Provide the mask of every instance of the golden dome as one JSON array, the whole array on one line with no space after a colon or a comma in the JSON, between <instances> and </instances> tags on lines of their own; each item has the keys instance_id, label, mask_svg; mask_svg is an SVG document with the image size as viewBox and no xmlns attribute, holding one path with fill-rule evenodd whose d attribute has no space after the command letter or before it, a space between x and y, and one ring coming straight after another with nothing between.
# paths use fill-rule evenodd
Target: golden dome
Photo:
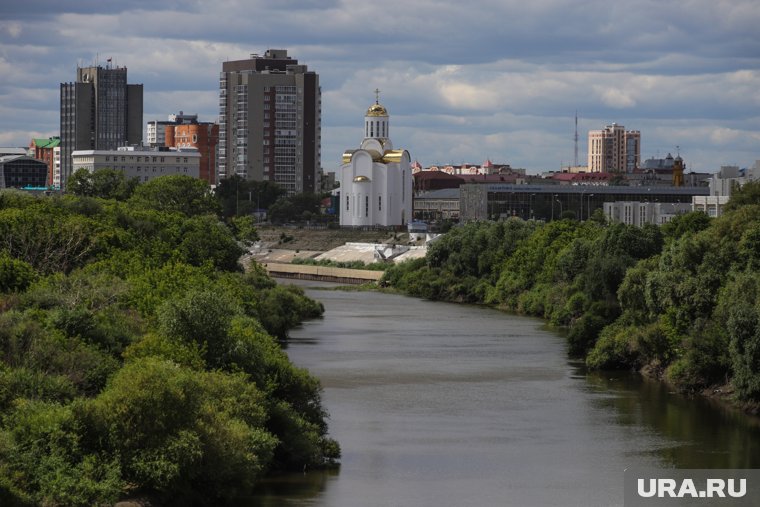
<instances>
[{"instance_id":1,"label":"golden dome","mask_svg":"<svg viewBox=\"0 0 760 507\"><path fill-rule=\"evenodd\" d=\"M375 117L387 117L388 115L387 111L385 107L376 102L376 103L371 106L367 111L366 116Z\"/></svg>"}]
</instances>

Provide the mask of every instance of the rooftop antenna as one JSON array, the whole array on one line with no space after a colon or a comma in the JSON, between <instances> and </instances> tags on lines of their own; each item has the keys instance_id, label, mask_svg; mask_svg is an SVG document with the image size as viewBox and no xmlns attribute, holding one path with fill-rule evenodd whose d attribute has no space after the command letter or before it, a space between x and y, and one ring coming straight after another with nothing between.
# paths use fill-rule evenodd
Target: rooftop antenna
<instances>
[{"instance_id":1,"label":"rooftop antenna","mask_svg":"<svg viewBox=\"0 0 760 507\"><path fill-rule=\"evenodd\" d=\"M574 146L574 166L577 167L578 165L578 118L577 109L575 112L575 123Z\"/></svg>"}]
</instances>

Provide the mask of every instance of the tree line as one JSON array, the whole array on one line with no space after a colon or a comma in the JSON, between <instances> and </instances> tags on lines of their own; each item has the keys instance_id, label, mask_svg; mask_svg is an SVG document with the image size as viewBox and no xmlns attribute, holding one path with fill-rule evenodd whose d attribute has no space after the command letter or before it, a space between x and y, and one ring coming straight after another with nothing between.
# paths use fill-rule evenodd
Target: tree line
<instances>
[{"instance_id":1,"label":"tree line","mask_svg":"<svg viewBox=\"0 0 760 507\"><path fill-rule=\"evenodd\" d=\"M244 272L238 260L256 231L247 217L224 219L219 200L203 181L183 176L165 176L140 185L125 181L113 172L95 172L74 195L36 197L17 191L0 191L0 506L110 505L121 498L147 495L166 505L229 504L251 492L261 477L276 470L297 470L334 464L341 454L337 443L328 437L319 381L290 362L279 344L291 327L323 313L322 307L293 286L277 286L258 265Z\"/></svg>"},{"instance_id":2,"label":"tree line","mask_svg":"<svg viewBox=\"0 0 760 507\"><path fill-rule=\"evenodd\" d=\"M456 227L429 248L427 257L390 267L383 282L412 295L433 299L493 305L524 314L545 318L555 325L568 328L569 353L584 358L588 367L596 369L636 369L663 378L684 391L697 391L710 387L730 385L739 401L760 402L760 186L760 182L751 182L735 192L721 217L711 218L700 212L687 213L662 226L647 225L639 227L607 222L600 215L582 223L568 219L545 223L515 219L499 222L478 222Z\"/></svg>"}]
</instances>

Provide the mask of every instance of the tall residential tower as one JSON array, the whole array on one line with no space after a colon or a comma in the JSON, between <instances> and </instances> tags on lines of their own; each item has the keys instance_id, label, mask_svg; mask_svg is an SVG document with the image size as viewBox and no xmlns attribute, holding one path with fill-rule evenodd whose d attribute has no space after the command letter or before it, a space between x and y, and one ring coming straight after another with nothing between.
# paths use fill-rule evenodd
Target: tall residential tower
<instances>
[{"instance_id":1,"label":"tall residential tower","mask_svg":"<svg viewBox=\"0 0 760 507\"><path fill-rule=\"evenodd\" d=\"M321 117L321 92L318 75L287 55L287 50L269 48L262 57L253 53L250 59L224 62L220 78L219 152L218 167L220 179L237 174L249 180L271 180L291 194L318 190L317 174L320 169Z\"/></svg>"},{"instance_id":2,"label":"tall residential tower","mask_svg":"<svg viewBox=\"0 0 760 507\"><path fill-rule=\"evenodd\" d=\"M112 67L109 61L108 66L77 67L77 82L60 84L61 180L61 186L65 188L65 183L72 170L71 154L76 150L114 150L121 146L142 144L143 106L143 84L127 84L127 67Z\"/></svg>"},{"instance_id":3,"label":"tall residential tower","mask_svg":"<svg viewBox=\"0 0 760 507\"><path fill-rule=\"evenodd\" d=\"M640 165L640 131L626 131L623 126L614 123L601 130L591 130L588 134L588 172L605 172L630 173Z\"/></svg>"}]
</instances>

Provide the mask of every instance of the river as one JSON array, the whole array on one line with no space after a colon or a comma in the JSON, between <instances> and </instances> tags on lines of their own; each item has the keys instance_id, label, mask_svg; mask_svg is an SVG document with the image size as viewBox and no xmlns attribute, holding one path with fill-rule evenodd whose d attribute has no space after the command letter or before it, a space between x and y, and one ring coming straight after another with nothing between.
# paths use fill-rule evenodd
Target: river
<instances>
[{"instance_id":1,"label":"river","mask_svg":"<svg viewBox=\"0 0 760 507\"><path fill-rule=\"evenodd\" d=\"M692 399L670 392L666 386L631 374L588 374L580 364L568 359L564 338L544 327L541 321L485 308L426 301L392 294L307 289L307 294L325 304L325 316L291 332L287 352L294 364L306 368L322 381L324 405L330 414L330 433L342 446L341 470L330 472L309 471L268 481L251 504L260 507L287 506L362 507L462 506L571 507L610 506L623 504L623 471L629 467L692 468L760 468L760 427L758 420L700 398Z\"/></svg>"}]
</instances>

